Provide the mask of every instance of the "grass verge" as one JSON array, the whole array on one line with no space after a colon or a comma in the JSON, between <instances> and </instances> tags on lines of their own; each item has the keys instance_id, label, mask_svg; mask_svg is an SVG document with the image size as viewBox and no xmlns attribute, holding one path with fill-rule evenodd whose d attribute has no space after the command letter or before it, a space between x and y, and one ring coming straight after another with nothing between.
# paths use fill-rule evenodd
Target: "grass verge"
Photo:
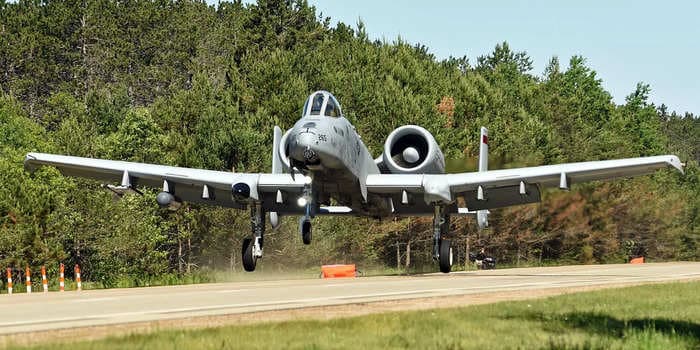
<instances>
[{"instance_id":1,"label":"grass verge","mask_svg":"<svg viewBox=\"0 0 700 350\"><path fill-rule=\"evenodd\" d=\"M390 349L397 348L447 349L700 349L700 282L649 285L572 294L541 299L473 306L459 308L387 313L367 316L318 321L313 320L263 323L250 325L186 330L172 330L110 338L97 341L36 346L32 349L228 349L249 348L258 349L281 348L310 349Z\"/></svg>"}]
</instances>

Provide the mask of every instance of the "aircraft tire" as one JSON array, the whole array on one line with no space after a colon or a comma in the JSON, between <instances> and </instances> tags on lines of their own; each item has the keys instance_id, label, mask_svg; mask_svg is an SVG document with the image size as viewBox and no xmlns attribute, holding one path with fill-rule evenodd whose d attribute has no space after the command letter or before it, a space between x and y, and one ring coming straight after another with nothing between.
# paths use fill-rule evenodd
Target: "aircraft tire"
<instances>
[{"instance_id":1,"label":"aircraft tire","mask_svg":"<svg viewBox=\"0 0 700 350\"><path fill-rule=\"evenodd\" d=\"M450 242L450 240L444 239L440 241L439 254L439 261L440 271L444 273L450 273L453 260L453 254Z\"/></svg>"},{"instance_id":2,"label":"aircraft tire","mask_svg":"<svg viewBox=\"0 0 700 350\"><path fill-rule=\"evenodd\" d=\"M311 220L306 220L302 218L300 222L300 229L302 236L302 240L305 245L309 245L311 243L312 237L312 225L310 221Z\"/></svg>"},{"instance_id":3,"label":"aircraft tire","mask_svg":"<svg viewBox=\"0 0 700 350\"><path fill-rule=\"evenodd\" d=\"M257 258L253 256L253 249L254 245L252 243L252 238L246 238L243 240L242 251L242 260L245 271L251 272L255 270L256 266L256 262Z\"/></svg>"}]
</instances>

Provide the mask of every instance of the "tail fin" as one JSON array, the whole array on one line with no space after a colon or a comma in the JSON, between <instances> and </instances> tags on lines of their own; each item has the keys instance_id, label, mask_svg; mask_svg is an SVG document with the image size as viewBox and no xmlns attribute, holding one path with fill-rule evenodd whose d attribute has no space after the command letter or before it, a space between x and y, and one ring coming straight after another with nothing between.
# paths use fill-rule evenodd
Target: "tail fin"
<instances>
[{"instance_id":1,"label":"tail fin","mask_svg":"<svg viewBox=\"0 0 700 350\"><path fill-rule=\"evenodd\" d=\"M479 162L479 172L484 172L488 170L488 129L484 127L481 127L480 143ZM489 210L478 210L476 214L478 227L481 229L488 227L488 218Z\"/></svg>"},{"instance_id":2,"label":"tail fin","mask_svg":"<svg viewBox=\"0 0 700 350\"><path fill-rule=\"evenodd\" d=\"M479 158L479 172L483 172L488 170L488 129L484 127L481 127L480 147Z\"/></svg>"},{"instance_id":3,"label":"tail fin","mask_svg":"<svg viewBox=\"0 0 700 350\"><path fill-rule=\"evenodd\" d=\"M284 173L284 166L283 162L279 153L280 144L282 136L282 131L279 126L275 126L274 129L273 139L272 162L272 173L275 174Z\"/></svg>"},{"instance_id":4,"label":"tail fin","mask_svg":"<svg viewBox=\"0 0 700 350\"><path fill-rule=\"evenodd\" d=\"M279 152L282 135L282 130L277 126L274 127L273 138L272 161L272 166L271 173L275 174L279 174L284 172L284 165ZM279 226L280 222L280 215L276 212L269 212L269 217L272 228L275 229ZM282 200L281 193L277 190L277 201L279 202Z\"/></svg>"}]
</instances>

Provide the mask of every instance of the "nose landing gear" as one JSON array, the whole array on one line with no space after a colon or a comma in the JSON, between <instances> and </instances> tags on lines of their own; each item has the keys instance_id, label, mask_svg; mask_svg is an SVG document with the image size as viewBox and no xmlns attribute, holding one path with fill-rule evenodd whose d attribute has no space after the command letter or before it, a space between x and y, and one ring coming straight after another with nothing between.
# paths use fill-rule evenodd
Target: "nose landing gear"
<instances>
[{"instance_id":1,"label":"nose landing gear","mask_svg":"<svg viewBox=\"0 0 700 350\"><path fill-rule=\"evenodd\" d=\"M313 216L314 202L315 204L314 198L312 192L312 187L311 185L312 181L310 177L307 177L307 180L304 186L302 197L304 200L304 216L300 217L299 224L299 231L302 237L302 240L305 245L310 245L312 238L312 224L311 219Z\"/></svg>"}]
</instances>

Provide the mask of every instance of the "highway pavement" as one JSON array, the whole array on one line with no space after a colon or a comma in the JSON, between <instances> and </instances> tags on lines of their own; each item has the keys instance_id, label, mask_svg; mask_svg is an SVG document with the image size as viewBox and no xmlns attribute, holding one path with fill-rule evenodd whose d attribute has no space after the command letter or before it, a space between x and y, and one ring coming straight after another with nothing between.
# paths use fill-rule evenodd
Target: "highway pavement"
<instances>
[{"instance_id":1,"label":"highway pavement","mask_svg":"<svg viewBox=\"0 0 700 350\"><path fill-rule=\"evenodd\" d=\"M372 277L341 279L311 279L205 284L178 286L60 292L0 295L0 336L28 332L38 332L62 329L110 325L235 314L253 314L257 312L393 300L472 295L481 295L494 292L531 291L559 288L575 289L596 286L634 284L680 280L700 279L700 263L685 262L633 265L598 265L534 268L521 268L407 276Z\"/></svg>"}]
</instances>

